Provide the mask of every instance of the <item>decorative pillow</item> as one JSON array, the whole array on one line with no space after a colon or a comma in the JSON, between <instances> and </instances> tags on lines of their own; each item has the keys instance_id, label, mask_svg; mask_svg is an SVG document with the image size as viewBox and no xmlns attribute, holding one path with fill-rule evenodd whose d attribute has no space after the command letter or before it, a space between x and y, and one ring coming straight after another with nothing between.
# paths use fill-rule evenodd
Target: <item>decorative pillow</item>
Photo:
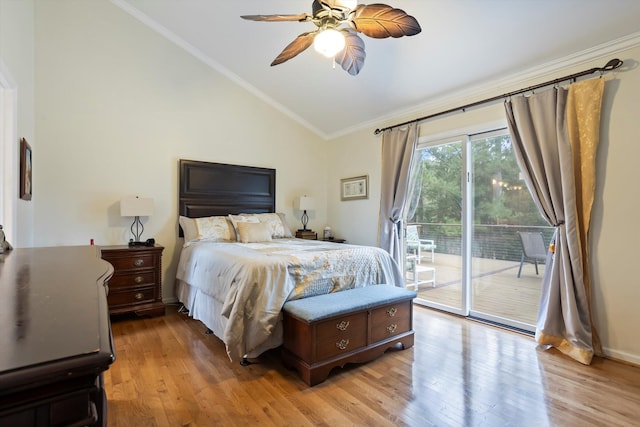
<instances>
[{"instance_id":1,"label":"decorative pillow","mask_svg":"<svg viewBox=\"0 0 640 427\"><path fill-rule=\"evenodd\" d=\"M198 230L200 239L219 241L235 241L235 233L231 223L226 216L215 216L211 217L196 218L196 223Z\"/></svg>"},{"instance_id":2,"label":"decorative pillow","mask_svg":"<svg viewBox=\"0 0 640 427\"><path fill-rule=\"evenodd\" d=\"M279 216L282 223L284 229L284 233L283 237L286 238L291 238L294 236L293 235L286 219L286 215L283 213L277 213L278 217Z\"/></svg>"},{"instance_id":3,"label":"decorative pillow","mask_svg":"<svg viewBox=\"0 0 640 427\"><path fill-rule=\"evenodd\" d=\"M247 243L266 242L272 240L271 236L271 232L268 227L264 223L242 222L237 222L238 237L238 241L242 243Z\"/></svg>"},{"instance_id":4,"label":"decorative pillow","mask_svg":"<svg viewBox=\"0 0 640 427\"><path fill-rule=\"evenodd\" d=\"M261 213L259 214L242 214L247 217L257 218L260 223L266 224L271 232L271 238L282 238L293 237L289 227L286 221L285 213Z\"/></svg>"},{"instance_id":5,"label":"decorative pillow","mask_svg":"<svg viewBox=\"0 0 640 427\"><path fill-rule=\"evenodd\" d=\"M183 231L185 243L191 241L198 239L198 234L197 227L195 223L195 219L182 216L179 216L179 224Z\"/></svg>"},{"instance_id":6,"label":"decorative pillow","mask_svg":"<svg viewBox=\"0 0 640 427\"><path fill-rule=\"evenodd\" d=\"M244 222L255 223L259 223L258 219L250 215L244 214L239 215L227 215L232 225L235 232L235 240L240 241L239 235L238 224Z\"/></svg>"},{"instance_id":7,"label":"decorative pillow","mask_svg":"<svg viewBox=\"0 0 640 427\"><path fill-rule=\"evenodd\" d=\"M201 240L220 241L235 241L235 232L230 222L226 216L217 216L198 218L190 218L179 216L179 222L184 231L185 242Z\"/></svg>"}]
</instances>

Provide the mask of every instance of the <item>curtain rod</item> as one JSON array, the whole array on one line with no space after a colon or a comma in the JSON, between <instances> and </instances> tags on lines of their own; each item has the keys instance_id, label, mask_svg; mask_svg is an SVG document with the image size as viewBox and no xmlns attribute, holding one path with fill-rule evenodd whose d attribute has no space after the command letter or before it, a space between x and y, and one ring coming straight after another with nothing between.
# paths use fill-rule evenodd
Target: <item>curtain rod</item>
<instances>
[{"instance_id":1,"label":"curtain rod","mask_svg":"<svg viewBox=\"0 0 640 427\"><path fill-rule=\"evenodd\" d=\"M437 113L425 116L398 124L374 130L374 134L377 135L387 130L418 122L424 121L429 119L474 107L480 105L507 98L547 86L553 85L570 80L574 80L580 77L592 74L598 72L602 73L616 69L623 65L623 61L616 58L611 60L603 67L597 67L542 83L532 86L500 95L478 101Z\"/></svg>"}]
</instances>

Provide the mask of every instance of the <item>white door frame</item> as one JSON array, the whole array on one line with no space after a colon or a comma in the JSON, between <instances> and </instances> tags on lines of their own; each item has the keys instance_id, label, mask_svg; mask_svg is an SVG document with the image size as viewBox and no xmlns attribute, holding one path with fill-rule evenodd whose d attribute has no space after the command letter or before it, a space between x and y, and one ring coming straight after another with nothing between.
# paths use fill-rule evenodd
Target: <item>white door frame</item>
<instances>
[{"instance_id":1,"label":"white door frame","mask_svg":"<svg viewBox=\"0 0 640 427\"><path fill-rule=\"evenodd\" d=\"M19 167L17 129L17 85L0 57L0 167L0 223L3 227L7 241L15 245L17 242L17 220L18 174Z\"/></svg>"}]
</instances>

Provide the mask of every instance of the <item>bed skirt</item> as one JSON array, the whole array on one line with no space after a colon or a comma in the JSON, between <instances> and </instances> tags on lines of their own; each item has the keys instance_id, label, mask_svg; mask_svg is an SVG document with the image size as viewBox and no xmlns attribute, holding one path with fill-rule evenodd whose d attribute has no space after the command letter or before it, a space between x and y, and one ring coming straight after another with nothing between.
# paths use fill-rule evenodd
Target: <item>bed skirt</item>
<instances>
[{"instance_id":1,"label":"bed skirt","mask_svg":"<svg viewBox=\"0 0 640 427\"><path fill-rule=\"evenodd\" d=\"M204 293L196 287L192 287L187 283L178 279L176 287L176 296L189 312L189 316L203 323L217 337L222 341L227 323L229 319L219 314L223 308L223 303ZM280 318L273 330L273 334L261 345L246 355L247 358L255 358L264 352L270 349L279 347L283 341L283 335L282 318Z\"/></svg>"}]
</instances>

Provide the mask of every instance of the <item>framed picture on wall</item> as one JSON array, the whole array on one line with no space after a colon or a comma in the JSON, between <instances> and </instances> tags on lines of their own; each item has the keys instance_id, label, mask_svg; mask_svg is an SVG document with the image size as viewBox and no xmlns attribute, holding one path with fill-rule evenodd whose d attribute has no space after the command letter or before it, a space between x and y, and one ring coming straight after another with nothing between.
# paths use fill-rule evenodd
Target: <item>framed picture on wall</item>
<instances>
[{"instance_id":1,"label":"framed picture on wall","mask_svg":"<svg viewBox=\"0 0 640 427\"><path fill-rule=\"evenodd\" d=\"M30 146L23 137L20 141L20 198L24 200L31 200L32 196L32 150Z\"/></svg>"},{"instance_id":2,"label":"framed picture on wall","mask_svg":"<svg viewBox=\"0 0 640 427\"><path fill-rule=\"evenodd\" d=\"M361 176L350 178L341 179L341 201L364 199L368 199L368 175L363 175L365 176Z\"/></svg>"}]
</instances>

